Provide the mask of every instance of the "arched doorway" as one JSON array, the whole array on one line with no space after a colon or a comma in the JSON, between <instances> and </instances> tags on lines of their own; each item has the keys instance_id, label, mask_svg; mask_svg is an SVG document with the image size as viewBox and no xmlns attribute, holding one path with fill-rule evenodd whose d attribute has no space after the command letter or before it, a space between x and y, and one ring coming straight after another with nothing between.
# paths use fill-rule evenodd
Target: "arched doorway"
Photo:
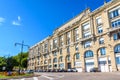
<instances>
[{"instance_id":1,"label":"arched doorway","mask_svg":"<svg viewBox=\"0 0 120 80\"><path fill-rule=\"evenodd\" d=\"M102 48L99 48L97 52L98 60L98 68L99 68L101 72L107 72L112 71L110 60L110 57L108 56L106 56L106 48L104 47L100 47Z\"/></svg>"},{"instance_id":2,"label":"arched doorway","mask_svg":"<svg viewBox=\"0 0 120 80\"><path fill-rule=\"evenodd\" d=\"M117 70L120 70L120 44L119 44L115 46L114 49L115 58Z\"/></svg>"},{"instance_id":3,"label":"arched doorway","mask_svg":"<svg viewBox=\"0 0 120 80\"><path fill-rule=\"evenodd\" d=\"M82 72L82 62L80 60L80 53L75 53L74 58L74 66L78 72Z\"/></svg>"},{"instance_id":4,"label":"arched doorway","mask_svg":"<svg viewBox=\"0 0 120 80\"><path fill-rule=\"evenodd\" d=\"M70 55L67 55L66 58L66 65L67 69L71 69L71 59Z\"/></svg>"},{"instance_id":5,"label":"arched doorway","mask_svg":"<svg viewBox=\"0 0 120 80\"><path fill-rule=\"evenodd\" d=\"M86 72L90 72L90 69L94 67L94 60L93 55L94 57L93 51L89 50L84 53L85 65L86 69L85 70Z\"/></svg>"}]
</instances>

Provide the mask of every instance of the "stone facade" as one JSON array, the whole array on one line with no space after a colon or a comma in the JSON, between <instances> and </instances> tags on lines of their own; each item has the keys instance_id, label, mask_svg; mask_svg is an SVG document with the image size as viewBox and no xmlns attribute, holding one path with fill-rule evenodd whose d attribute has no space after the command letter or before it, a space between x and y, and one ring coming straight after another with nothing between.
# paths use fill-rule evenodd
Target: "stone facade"
<instances>
[{"instance_id":1,"label":"stone facade","mask_svg":"<svg viewBox=\"0 0 120 80\"><path fill-rule=\"evenodd\" d=\"M120 69L120 0L113 0L107 3L104 3L104 5L97 9L91 12L90 9L87 9L82 12L77 16L54 31L52 36L50 36L31 47L29 50L28 69L37 70L43 70L64 69L75 68L80 72L90 72L90 69L94 67L96 67L100 69L103 72L119 71Z\"/></svg>"}]
</instances>

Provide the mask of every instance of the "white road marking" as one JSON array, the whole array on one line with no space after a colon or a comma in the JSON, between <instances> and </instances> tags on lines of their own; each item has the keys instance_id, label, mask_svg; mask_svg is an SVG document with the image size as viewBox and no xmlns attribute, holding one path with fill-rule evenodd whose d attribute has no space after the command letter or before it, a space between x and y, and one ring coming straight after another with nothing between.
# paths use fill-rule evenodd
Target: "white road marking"
<instances>
[{"instance_id":1,"label":"white road marking","mask_svg":"<svg viewBox=\"0 0 120 80\"><path fill-rule=\"evenodd\" d=\"M33 77L34 80L38 80L38 78L37 77Z\"/></svg>"},{"instance_id":2,"label":"white road marking","mask_svg":"<svg viewBox=\"0 0 120 80\"><path fill-rule=\"evenodd\" d=\"M24 78L20 80L26 80Z\"/></svg>"},{"instance_id":3,"label":"white road marking","mask_svg":"<svg viewBox=\"0 0 120 80\"><path fill-rule=\"evenodd\" d=\"M50 80L58 79L64 77L64 75L41 75L44 77L49 79Z\"/></svg>"},{"instance_id":4,"label":"white road marking","mask_svg":"<svg viewBox=\"0 0 120 80\"><path fill-rule=\"evenodd\" d=\"M42 76L44 77L50 79L48 80L53 80L54 78L43 75Z\"/></svg>"}]
</instances>

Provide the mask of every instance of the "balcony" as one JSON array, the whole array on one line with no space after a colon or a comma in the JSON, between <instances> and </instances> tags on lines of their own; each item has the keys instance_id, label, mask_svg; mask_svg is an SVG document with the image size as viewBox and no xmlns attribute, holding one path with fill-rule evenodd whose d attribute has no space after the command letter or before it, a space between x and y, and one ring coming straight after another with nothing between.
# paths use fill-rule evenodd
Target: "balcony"
<instances>
[{"instance_id":1,"label":"balcony","mask_svg":"<svg viewBox=\"0 0 120 80\"><path fill-rule=\"evenodd\" d=\"M92 33L91 35L90 35L86 37L80 38L80 42L88 40L93 38L94 37Z\"/></svg>"}]
</instances>

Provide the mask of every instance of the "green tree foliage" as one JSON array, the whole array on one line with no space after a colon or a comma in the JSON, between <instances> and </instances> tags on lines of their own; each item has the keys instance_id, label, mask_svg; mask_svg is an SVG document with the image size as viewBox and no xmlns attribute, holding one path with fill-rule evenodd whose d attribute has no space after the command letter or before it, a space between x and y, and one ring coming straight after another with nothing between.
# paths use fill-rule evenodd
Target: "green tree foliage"
<instances>
[{"instance_id":1,"label":"green tree foliage","mask_svg":"<svg viewBox=\"0 0 120 80\"><path fill-rule=\"evenodd\" d=\"M22 54L20 53L18 55L5 58L5 57L0 57L0 72L2 70L3 67L6 67L6 69L8 72L9 70L13 70L14 67L19 66L19 64L21 64L21 67L23 67L23 68L27 68L27 58L28 58L28 52L23 52ZM21 58L21 61L20 61ZM20 63L21 62L21 63Z\"/></svg>"},{"instance_id":2,"label":"green tree foliage","mask_svg":"<svg viewBox=\"0 0 120 80\"><path fill-rule=\"evenodd\" d=\"M6 60L6 58L4 57L0 57L0 71L1 71L3 67L7 65Z\"/></svg>"}]
</instances>

